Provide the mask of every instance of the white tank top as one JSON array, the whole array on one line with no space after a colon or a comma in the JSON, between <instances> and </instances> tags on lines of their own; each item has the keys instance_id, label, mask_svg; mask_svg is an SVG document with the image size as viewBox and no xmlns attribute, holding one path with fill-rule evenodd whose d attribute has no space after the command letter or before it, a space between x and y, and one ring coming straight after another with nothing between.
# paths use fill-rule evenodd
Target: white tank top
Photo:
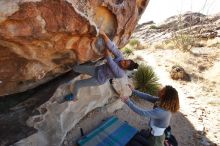
<instances>
[{"instance_id":1,"label":"white tank top","mask_svg":"<svg viewBox=\"0 0 220 146\"><path fill-rule=\"evenodd\" d=\"M163 135L164 132L166 128L160 128L153 125L151 125L152 131L151 129L151 134L155 136L159 136Z\"/></svg>"}]
</instances>

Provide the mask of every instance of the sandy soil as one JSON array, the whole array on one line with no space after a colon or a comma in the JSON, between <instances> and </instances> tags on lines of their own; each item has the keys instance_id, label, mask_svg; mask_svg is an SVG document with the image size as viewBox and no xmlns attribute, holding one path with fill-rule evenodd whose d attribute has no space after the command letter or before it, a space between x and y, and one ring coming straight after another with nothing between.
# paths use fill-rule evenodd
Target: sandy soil
<instances>
[{"instance_id":1,"label":"sandy soil","mask_svg":"<svg viewBox=\"0 0 220 146\"><path fill-rule=\"evenodd\" d=\"M142 50L135 53L144 59L149 65L153 66L155 71L160 78L160 82L164 85L169 84L175 87L178 91L180 96L180 100L181 108L179 113L174 117L171 125L174 124L173 127L175 127L174 132L181 146L190 145L209 145L213 143L220 145L219 136L220 138L220 117L217 115L220 111L220 98L219 100L220 92L218 89L220 89L220 50L212 48L193 48L193 54L186 52L185 53L178 50L152 50L152 52ZM169 72L173 65L179 65L183 67L190 75L192 80L190 82L180 81L175 81L169 78ZM205 69L201 71L200 67L204 67Z\"/></svg>"},{"instance_id":2,"label":"sandy soil","mask_svg":"<svg viewBox=\"0 0 220 146\"><path fill-rule=\"evenodd\" d=\"M220 50L212 48L194 48L193 53L183 52L176 50L152 49L140 50L134 52L134 57L142 58L145 63L152 66L159 78L162 85L172 85L178 90L180 97L180 103L181 107L179 112L173 115L171 123L172 130L178 141L180 146L209 146L220 145L220 115L219 117L220 109L220 91L217 89L220 89ZM132 125L138 128L147 128L148 119L140 116L136 114L125 105L124 104L123 108L113 113L108 113L105 107L100 108L93 111L71 130L67 135L63 144L64 146L75 145L76 140L80 138L80 126L86 133L93 129L107 117L111 115L116 115L121 119L127 121ZM190 75L192 80L189 82L179 80L175 81L170 78L169 72L173 65L181 65ZM151 108L152 105L141 100L134 99L139 105L145 108Z\"/></svg>"}]
</instances>

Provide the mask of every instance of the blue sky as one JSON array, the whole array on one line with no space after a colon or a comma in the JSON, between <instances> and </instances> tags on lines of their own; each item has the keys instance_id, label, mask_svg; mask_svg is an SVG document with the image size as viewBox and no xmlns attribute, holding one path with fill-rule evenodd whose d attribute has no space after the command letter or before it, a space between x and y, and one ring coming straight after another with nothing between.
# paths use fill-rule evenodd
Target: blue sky
<instances>
[{"instance_id":1,"label":"blue sky","mask_svg":"<svg viewBox=\"0 0 220 146\"><path fill-rule=\"evenodd\" d=\"M220 0L150 0L150 1L147 7L140 20L139 19L139 23L141 23L153 20L154 22L159 23L171 16L176 15L183 13L187 11L200 12L207 15L215 14L220 12Z\"/></svg>"}]
</instances>

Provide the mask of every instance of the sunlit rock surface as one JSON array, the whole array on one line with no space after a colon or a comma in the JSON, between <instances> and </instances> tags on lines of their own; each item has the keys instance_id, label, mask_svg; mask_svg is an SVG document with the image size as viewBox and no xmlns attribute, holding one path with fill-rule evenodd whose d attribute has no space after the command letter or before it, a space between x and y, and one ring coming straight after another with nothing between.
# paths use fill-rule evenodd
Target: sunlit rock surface
<instances>
[{"instance_id":1,"label":"sunlit rock surface","mask_svg":"<svg viewBox=\"0 0 220 146\"><path fill-rule=\"evenodd\" d=\"M27 90L45 82L69 70L73 64L82 63L89 61L95 61L103 57L103 49L104 51L103 41L98 34L99 28L103 29L114 42L120 47L125 45L133 32L138 20L149 2L149 0L1 0L0 3L0 96L10 94Z\"/></svg>"}]
</instances>

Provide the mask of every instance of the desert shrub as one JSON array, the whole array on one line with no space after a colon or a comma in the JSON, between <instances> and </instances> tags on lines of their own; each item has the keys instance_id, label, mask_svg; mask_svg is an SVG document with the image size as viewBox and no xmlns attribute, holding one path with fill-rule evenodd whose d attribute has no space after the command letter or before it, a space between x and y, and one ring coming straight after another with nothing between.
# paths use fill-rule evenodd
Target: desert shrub
<instances>
[{"instance_id":1,"label":"desert shrub","mask_svg":"<svg viewBox=\"0 0 220 146\"><path fill-rule=\"evenodd\" d=\"M140 50L145 48L146 46L142 44L141 43L139 40L135 39L132 39L130 40L128 45L134 49L135 50Z\"/></svg>"},{"instance_id":2,"label":"desert shrub","mask_svg":"<svg viewBox=\"0 0 220 146\"><path fill-rule=\"evenodd\" d=\"M174 44L171 40L172 39L168 39L163 41L155 43L154 43L153 47L156 49L175 49L175 45Z\"/></svg>"},{"instance_id":3,"label":"desert shrub","mask_svg":"<svg viewBox=\"0 0 220 146\"><path fill-rule=\"evenodd\" d=\"M126 47L122 48L122 50L123 54L127 57L131 55L133 55L133 49L129 47Z\"/></svg>"},{"instance_id":4,"label":"desert shrub","mask_svg":"<svg viewBox=\"0 0 220 146\"><path fill-rule=\"evenodd\" d=\"M173 34L172 39L171 37L171 42L172 42L174 47L180 49L184 51L191 51L191 49L194 45L195 47L195 38L194 40L193 36L186 34L181 34L183 33L175 34L177 33Z\"/></svg>"},{"instance_id":5,"label":"desert shrub","mask_svg":"<svg viewBox=\"0 0 220 146\"><path fill-rule=\"evenodd\" d=\"M145 47L145 46L141 44L139 40L135 39L131 39L127 45L123 48L121 49L124 55L127 57L131 55L133 55L133 51L136 50L144 49Z\"/></svg>"},{"instance_id":6,"label":"desert shrub","mask_svg":"<svg viewBox=\"0 0 220 146\"><path fill-rule=\"evenodd\" d=\"M151 67L143 64L141 64L138 69L134 74L134 78L135 82L134 81L135 87L135 88L142 92L148 93L154 95L156 95L160 87L160 84L158 82L158 78L155 73Z\"/></svg>"},{"instance_id":7,"label":"desert shrub","mask_svg":"<svg viewBox=\"0 0 220 146\"><path fill-rule=\"evenodd\" d=\"M161 43L158 43L154 44L154 46L155 49L160 49L164 48L164 45Z\"/></svg>"},{"instance_id":8,"label":"desert shrub","mask_svg":"<svg viewBox=\"0 0 220 146\"><path fill-rule=\"evenodd\" d=\"M175 23L173 27L174 32L172 32L172 38L171 36L170 46L171 44L175 47L173 48L179 49L185 51L191 52L192 47L202 46L202 44L199 44L200 39L199 39L196 37L199 32L198 30L193 29L194 19L190 18L191 19L187 21L189 22L186 22L184 17L181 16L183 15L179 15L177 23Z\"/></svg>"},{"instance_id":9,"label":"desert shrub","mask_svg":"<svg viewBox=\"0 0 220 146\"><path fill-rule=\"evenodd\" d=\"M215 107L220 106L220 102L212 101L211 101L207 103L210 105L215 106L217 106Z\"/></svg>"},{"instance_id":10,"label":"desert shrub","mask_svg":"<svg viewBox=\"0 0 220 146\"><path fill-rule=\"evenodd\" d=\"M152 25L148 28L153 29L158 29L160 28L155 25Z\"/></svg>"},{"instance_id":11,"label":"desert shrub","mask_svg":"<svg viewBox=\"0 0 220 146\"><path fill-rule=\"evenodd\" d=\"M132 47L139 45L140 43L140 41L136 39L132 39L129 41L129 45L134 46Z\"/></svg>"}]
</instances>

